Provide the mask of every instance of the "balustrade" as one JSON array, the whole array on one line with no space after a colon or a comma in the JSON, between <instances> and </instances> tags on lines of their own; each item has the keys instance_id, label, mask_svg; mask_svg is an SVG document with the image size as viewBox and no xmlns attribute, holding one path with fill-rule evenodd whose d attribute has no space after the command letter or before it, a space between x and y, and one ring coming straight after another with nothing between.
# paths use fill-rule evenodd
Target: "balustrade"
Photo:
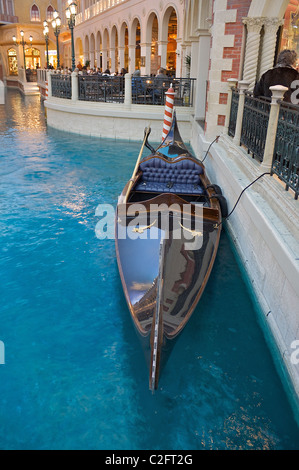
<instances>
[{"instance_id":1,"label":"balustrade","mask_svg":"<svg viewBox=\"0 0 299 470\"><path fill-rule=\"evenodd\" d=\"M164 105L167 91L172 84L175 92L174 102L175 106L193 107L194 98L194 89L195 79L191 78L172 78L168 77L164 80L160 79L156 81L154 77L132 77L128 73L125 77L115 76L104 76L81 74L74 72L70 75L54 73L50 73L53 97L84 101L119 103L125 103L127 106L133 104Z\"/></svg>"},{"instance_id":2,"label":"balustrade","mask_svg":"<svg viewBox=\"0 0 299 470\"><path fill-rule=\"evenodd\" d=\"M271 87L272 99L262 98L255 98L246 88L245 82L240 82L240 90L233 89L231 103L227 118L229 123L227 131L228 135L233 138L235 144L244 146L250 154L261 163L261 171L277 175L279 179L285 183L285 188L294 190L294 198L298 200L299 184L299 106L288 104L282 101L283 96L287 88L280 86Z\"/></svg>"}]
</instances>

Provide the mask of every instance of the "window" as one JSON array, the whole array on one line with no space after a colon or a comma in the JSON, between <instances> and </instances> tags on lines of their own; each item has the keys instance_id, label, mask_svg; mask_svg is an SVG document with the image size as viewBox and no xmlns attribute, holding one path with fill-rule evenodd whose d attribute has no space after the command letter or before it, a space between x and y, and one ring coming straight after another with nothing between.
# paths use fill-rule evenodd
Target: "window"
<instances>
[{"instance_id":1,"label":"window","mask_svg":"<svg viewBox=\"0 0 299 470\"><path fill-rule=\"evenodd\" d=\"M14 9L13 0L7 0L7 3L8 15L13 16L14 16Z\"/></svg>"},{"instance_id":2,"label":"window","mask_svg":"<svg viewBox=\"0 0 299 470\"><path fill-rule=\"evenodd\" d=\"M49 22L53 20L54 9L51 5L49 6L48 7L46 13L46 20Z\"/></svg>"},{"instance_id":3,"label":"window","mask_svg":"<svg viewBox=\"0 0 299 470\"><path fill-rule=\"evenodd\" d=\"M39 22L40 20L40 15L39 8L34 4L31 8L31 21Z\"/></svg>"},{"instance_id":4,"label":"window","mask_svg":"<svg viewBox=\"0 0 299 470\"><path fill-rule=\"evenodd\" d=\"M9 49L8 52L8 57L9 71L9 75L18 75L18 69L17 54L15 50L13 49Z\"/></svg>"}]
</instances>

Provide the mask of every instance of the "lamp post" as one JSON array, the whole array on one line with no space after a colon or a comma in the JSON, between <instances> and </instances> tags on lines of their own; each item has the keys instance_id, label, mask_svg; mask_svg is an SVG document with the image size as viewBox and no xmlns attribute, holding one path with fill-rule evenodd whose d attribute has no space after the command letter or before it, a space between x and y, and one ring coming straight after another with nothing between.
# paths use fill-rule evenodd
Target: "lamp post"
<instances>
[{"instance_id":1,"label":"lamp post","mask_svg":"<svg viewBox=\"0 0 299 470\"><path fill-rule=\"evenodd\" d=\"M21 37L21 41L18 43L15 35L13 35L13 40L16 45L22 45L23 49L23 53L24 69L26 69L25 52L25 45L27 45L27 44L24 38L24 32L22 29L20 32ZM31 45L32 43L33 37L30 34L29 39Z\"/></svg>"},{"instance_id":2,"label":"lamp post","mask_svg":"<svg viewBox=\"0 0 299 470\"><path fill-rule=\"evenodd\" d=\"M46 47L47 66L47 69L49 69L49 56L48 51L49 35L48 37L49 31L48 22L45 20L43 23L44 28L43 33L45 37Z\"/></svg>"},{"instance_id":3,"label":"lamp post","mask_svg":"<svg viewBox=\"0 0 299 470\"><path fill-rule=\"evenodd\" d=\"M76 70L75 69L75 59L74 40L73 31L75 24L75 19L77 11L77 4L72 0L68 0L68 4L69 4L68 8L66 10L66 17L68 21L68 25L70 30L71 30L71 34L72 54L72 71Z\"/></svg>"},{"instance_id":4,"label":"lamp post","mask_svg":"<svg viewBox=\"0 0 299 470\"><path fill-rule=\"evenodd\" d=\"M54 30L54 34L56 37L57 56L57 68L61 67L60 66L59 46L59 36L60 32L61 20L57 11L55 9L54 15L53 13L54 18L52 22L52 26Z\"/></svg>"}]
</instances>

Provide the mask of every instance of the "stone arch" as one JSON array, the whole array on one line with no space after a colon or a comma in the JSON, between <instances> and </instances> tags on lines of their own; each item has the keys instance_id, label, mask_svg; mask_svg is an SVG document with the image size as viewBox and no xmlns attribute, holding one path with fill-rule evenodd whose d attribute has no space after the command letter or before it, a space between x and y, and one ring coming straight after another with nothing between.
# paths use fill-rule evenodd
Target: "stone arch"
<instances>
[{"instance_id":1,"label":"stone arch","mask_svg":"<svg viewBox=\"0 0 299 470\"><path fill-rule=\"evenodd\" d=\"M84 45L83 49L84 57L84 62L83 66L85 66L87 61L91 60L90 59L89 57L90 49L89 38L87 34L86 33L84 40Z\"/></svg>"},{"instance_id":2,"label":"stone arch","mask_svg":"<svg viewBox=\"0 0 299 470\"><path fill-rule=\"evenodd\" d=\"M158 15L156 11L151 11L148 16L146 24L146 28L145 37L147 46L146 59L146 64L150 64L146 68L148 74L156 74L158 68L160 64L159 62L158 49L158 44L160 24Z\"/></svg>"},{"instance_id":3,"label":"stone arch","mask_svg":"<svg viewBox=\"0 0 299 470\"><path fill-rule=\"evenodd\" d=\"M132 22L131 25L129 37L130 42L129 46L130 50L130 64L131 68L130 72L134 72L135 69L140 69L141 47L140 48L141 36L141 23L139 18L135 17Z\"/></svg>"},{"instance_id":4,"label":"stone arch","mask_svg":"<svg viewBox=\"0 0 299 470\"><path fill-rule=\"evenodd\" d=\"M178 14L175 6L173 5L169 5L164 12L161 24L160 35L160 40L163 41L167 41L168 39L168 30L169 22L170 18L173 13L173 9L174 10L177 21L177 28L178 26Z\"/></svg>"},{"instance_id":5,"label":"stone arch","mask_svg":"<svg viewBox=\"0 0 299 470\"><path fill-rule=\"evenodd\" d=\"M277 34L283 23L283 18L289 2L289 0L252 0L247 17L243 21L246 26L246 43L243 74L243 79L250 83L249 90L253 89L255 83L265 71L273 67L275 60L275 54L278 42ZM260 51L257 56L256 51Z\"/></svg>"},{"instance_id":6,"label":"stone arch","mask_svg":"<svg viewBox=\"0 0 299 470\"><path fill-rule=\"evenodd\" d=\"M90 38L90 47L89 56L90 64L90 68L94 68L95 66L95 38L94 33L91 33Z\"/></svg>"},{"instance_id":7,"label":"stone arch","mask_svg":"<svg viewBox=\"0 0 299 470\"><path fill-rule=\"evenodd\" d=\"M111 72L115 72L117 71L119 72L118 68L119 64L118 53L118 33L117 26L115 25L114 24L111 30L111 41L110 48L111 68Z\"/></svg>"},{"instance_id":8,"label":"stone arch","mask_svg":"<svg viewBox=\"0 0 299 470\"><path fill-rule=\"evenodd\" d=\"M282 19L286 10L289 0L252 0L248 13L248 17L265 17L274 18L276 17Z\"/></svg>"},{"instance_id":9,"label":"stone arch","mask_svg":"<svg viewBox=\"0 0 299 470\"><path fill-rule=\"evenodd\" d=\"M120 67L123 68L129 69L129 30L128 25L126 21L123 21L123 22L120 29L119 40L119 45L121 57L120 58Z\"/></svg>"},{"instance_id":10,"label":"stone arch","mask_svg":"<svg viewBox=\"0 0 299 470\"><path fill-rule=\"evenodd\" d=\"M95 47L96 59L97 67L99 67L102 71L102 48L103 50L102 41L102 35L100 31L97 31L96 36L96 43Z\"/></svg>"},{"instance_id":11,"label":"stone arch","mask_svg":"<svg viewBox=\"0 0 299 470\"><path fill-rule=\"evenodd\" d=\"M170 5L166 9L163 16L161 25L160 34L160 46L161 66L170 70L175 73L176 67L176 41L177 37L178 25L178 14L175 6ZM174 32L169 30L174 27Z\"/></svg>"},{"instance_id":12,"label":"stone arch","mask_svg":"<svg viewBox=\"0 0 299 470\"><path fill-rule=\"evenodd\" d=\"M109 53L108 55L110 48L110 41L109 32L107 28L105 28L103 32L102 41L103 41L102 44L103 47L102 52L102 63L103 73L108 67L110 70L110 66Z\"/></svg>"}]
</instances>

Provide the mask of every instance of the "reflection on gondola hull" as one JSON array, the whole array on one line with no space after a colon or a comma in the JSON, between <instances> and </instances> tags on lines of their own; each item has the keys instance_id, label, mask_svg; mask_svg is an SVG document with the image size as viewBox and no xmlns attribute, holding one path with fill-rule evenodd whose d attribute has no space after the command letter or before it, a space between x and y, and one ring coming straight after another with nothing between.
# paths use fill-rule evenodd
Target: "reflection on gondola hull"
<instances>
[{"instance_id":1,"label":"reflection on gondola hull","mask_svg":"<svg viewBox=\"0 0 299 470\"><path fill-rule=\"evenodd\" d=\"M167 144L167 137L163 143L167 146L160 147L151 155L142 160L132 184L127 184L119 200L116 222L116 250L120 275L129 310L144 350L149 368L149 385L152 390L156 389L161 371L168 358L176 339L190 318L205 288L216 256L221 230L221 212L218 199L213 197L215 192L206 176L203 166L187 150L181 141L174 118L173 126L169 134L172 138ZM172 184L165 185L165 174ZM158 172L163 176L155 180Z\"/></svg>"}]
</instances>

